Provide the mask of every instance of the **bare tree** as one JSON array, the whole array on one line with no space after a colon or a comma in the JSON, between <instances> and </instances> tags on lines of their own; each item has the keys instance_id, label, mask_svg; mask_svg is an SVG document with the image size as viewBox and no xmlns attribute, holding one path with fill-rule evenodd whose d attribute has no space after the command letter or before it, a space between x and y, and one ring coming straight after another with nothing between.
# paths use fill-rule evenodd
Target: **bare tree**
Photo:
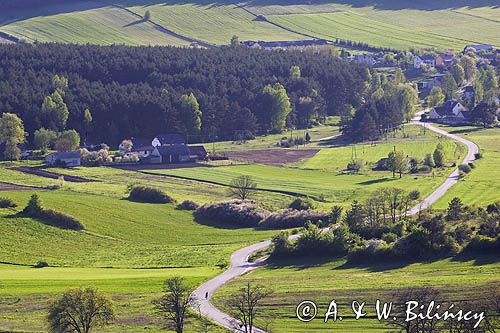
<instances>
[{"instance_id":1,"label":"bare tree","mask_svg":"<svg viewBox=\"0 0 500 333\"><path fill-rule=\"evenodd\" d=\"M458 302L454 302L456 308L462 309L465 313L469 311L476 312L484 312L485 317L478 327L475 327L477 322L473 321L468 321L455 319L447 321L444 326L446 332L453 333L496 333L496 328L500 327L500 285L496 284L490 288L486 288L482 294L483 298L478 298L474 300L470 300Z\"/></svg>"},{"instance_id":2,"label":"bare tree","mask_svg":"<svg viewBox=\"0 0 500 333\"><path fill-rule=\"evenodd\" d=\"M440 293L438 290L431 287L418 287L414 288L408 288L396 290L392 295L392 297L394 304L393 312L395 320L386 321L388 325L397 327L399 332L408 333L425 333L438 332L437 327L438 319L420 319L418 318L412 321L406 321L406 302L411 301L419 302L417 304L428 304L432 301L439 302Z\"/></svg>"},{"instance_id":3,"label":"bare tree","mask_svg":"<svg viewBox=\"0 0 500 333\"><path fill-rule=\"evenodd\" d=\"M245 287L240 289L229 297L226 301L226 305L230 309L234 316L239 322L236 327L239 331L247 333L252 333L255 319L258 314L258 310L262 300L268 297L272 294L271 290L261 285L254 285L250 282L248 282Z\"/></svg>"},{"instance_id":4,"label":"bare tree","mask_svg":"<svg viewBox=\"0 0 500 333\"><path fill-rule=\"evenodd\" d=\"M89 333L95 328L108 324L115 319L114 308L112 301L106 296L100 293L97 289L89 287L84 289L82 288L70 289L64 293L62 297L51 304L49 308L49 313L47 318L49 322L49 331L54 333L67 332Z\"/></svg>"},{"instance_id":5,"label":"bare tree","mask_svg":"<svg viewBox=\"0 0 500 333\"><path fill-rule=\"evenodd\" d=\"M243 200L249 199L254 193L257 186L256 182L255 182L251 176L240 176L236 178L231 181L229 190L228 191L230 196L236 198Z\"/></svg>"},{"instance_id":6,"label":"bare tree","mask_svg":"<svg viewBox=\"0 0 500 333\"><path fill-rule=\"evenodd\" d=\"M184 329L184 322L189 304L190 289L186 286L183 278L179 277L173 277L165 281L164 294L158 299L153 301L155 309L158 315L166 319L167 325L173 328L176 333L182 333Z\"/></svg>"}]
</instances>

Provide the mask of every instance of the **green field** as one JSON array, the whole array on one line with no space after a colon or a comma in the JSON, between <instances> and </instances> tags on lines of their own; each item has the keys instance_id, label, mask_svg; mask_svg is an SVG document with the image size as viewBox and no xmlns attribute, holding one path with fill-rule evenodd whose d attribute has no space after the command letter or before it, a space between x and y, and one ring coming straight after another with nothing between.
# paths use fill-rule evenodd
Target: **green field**
<instances>
[{"instance_id":1,"label":"green field","mask_svg":"<svg viewBox=\"0 0 500 333\"><path fill-rule=\"evenodd\" d=\"M272 1L261 1L246 3L223 2L215 4L208 2L188 2L145 0L116 0L112 1L91 1L0 13L0 31L29 40L106 44L121 43L136 45L188 45L190 40L199 40L214 44L228 44L231 37L236 34L242 40L291 40L316 38L353 40L377 46L401 49L418 48L462 49L466 44L487 43L500 47L500 37L497 32L500 28L500 10L494 1L484 1L476 5L446 1L437 3L428 1L416 3L408 1L395 2L387 0L377 2L365 1L343 1L295 3L291 4ZM140 18L148 9L151 14L151 22L143 22ZM181 39L161 29L158 25L186 38ZM269 22L257 19L257 15L263 15Z\"/></svg>"},{"instance_id":2,"label":"green field","mask_svg":"<svg viewBox=\"0 0 500 333\"><path fill-rule=\"evenodd\" d=\"M274 294L266 302L263 315L272 315L275 319L272 325L272 331L280 333L306 332L387 332L387 327L373 319L361 319L357 321L353 319L350 305L352 301L366 302L368 315L375 316L374 305L377 298L387 302L391 301L390 293L397 288L429 286L440 289L446 299L453 300L475 297L488 285L497 282L500 271L500 264L495 256L486 256L477 261L469 258L455 259L444 259L431 262L410 264L399 263L377 264L366 266L348 266L343 259L319 261L305 259L272 264L233 280L215 294L215 303L224 309L224 298L248 281L272 287ZM301 323L295 316L295 307L304 300L310 300L318 304L318 313L323 316L331 300L336 300L339 305L339 312L346 320L325 324L322 317L308 323Z\"/></svg>"},{"instance_id":3,"label":"green field","mask_svg":"<svg viewBox=\"0 0 500 333\"><path fill-rule=\"evenodd\" d=\"M468 139L476 143L479 147L483 157L475 162L476 168L468 175L461 180L457 184L436 203L435 207L439 209L447 207L448 202L455 196L460 197L465 204L481 206L500 200L500 175L498 167L500 164L500 128L487 129L471 127L454 127L440 126L444 129Z\"/></svg>"},{"instance_id":4,"label":"green field","mask_svg":"<svg viewBox=\"0 0 500 333\"><path fill-rule=\"evenodd\" d=\"M372 171L371 169L379 159L387 156L394 146L409 156L414 156L422 159L426 154L434 150L438 142L442 142L445 148L447 160L456 161L461 159L465 152L464 147L450 140L443 138L439 138L429 131L424 133L420 127L408 126L405 130L405 137L401 137L402 133L396 138L390 138L386 141L369 144L335 147L335 139L325 144L334 145L323 149L311 159L291 165L287 168L253 164L247 165L224 166L215 168L208 167L184 169L151 170L147 173L180 177L186 179L202 181L225 185L230 184L231 180L240 175L248 175L253 177L257 183L257 187L265 192L286 191L301 195L309 196L319 201L324 201L323 207L327 208L333 204L348 206L354 200L362 200L368 197L371 192L382 187L398 187L408 189L418 189L423 196L432 192L453 169L449 167L437 170L428 174L406 175L401 179L392 177L392 173L385 171ZM349 173L344 171L347 164L352 158L354 149L358 158L364 160L366 164L365 168L358 174Z\"/></svg>"},{"instance_id":5,"label":"green field","mask_svg":"<svg viewBox=\"0 0 500 333\"><path fill-rule=\"evenodd\" d=\"M334 202L346 206L354 199L362 200L379 187L392 186L419 190L424 196L436 188L451 171L451 167L441 169L432 174L406 175L401 179L393 179L388 171L371 171L371 166L395 147L407 154L421 158L435 147L438 141L444 144L448 162L460 160L464 153L464 147L416 126L405 126L405 131L381 141L355 146L356 156L369 164L358 176L343 171L353 152L353 146L347 146L336 137L325 141L318 139L337 135L336 126L324 126L309 130L314 141L309 145L322 149L314 158L283 167L249 165L134 171L103 167L99 168L52 169L57 172L88 178L94 182L80 183L64 182L59 190L32 189L23 191L2 191L0 196L11 198L20 206L15 209L0 209L0 329L18 332L35 332L45 325L46 306L53 297L70 287L94 285L112 297L117 305L118 321L101 332L161 332L161 323L153 314L151 301L160 294L163 279L173 275L183 275L192 288L221 272L233 251L246 245L270 238L277 232L247 228L235 229L227 225L195 219L193 212L176 210L173 204L162 205L131 202L125 199L127 185L134 184L154 186L167 192L178 201L189 199L202 203L227 199L227 184L235 177L242 174L253 175L262 191L258 191L256 199L280 208L286 207L294 197L277 191L289 191L311 196L322 201L317 208L328 209ZM237 280L222 291L220 295L226 294L247 278L271 284L278 290L266 311L276 311L278 318L275 323L276 332L324 331L326 326L318 322L305 327L291 317L294 303L305 296L324 302L333 296L345 302L353 295L369 300L395 286L426 284L440 286L449 293L464 289L472 291L498 277L499 265L487 257L477 262L446 260L420 264L365 267L347 267L344 261L314 262L305 267L296 262L267 267ZM484 155L471 174L458 184L436 207L443 208L452 197L458 194L467 204L498 200L496 167L498 163L499 129L448 128L477 142ZM39 193L44 206L76 217L86 225L84 232L62 230L29 218L14 217L34 192ZM57 181L8 169L18 165L38 166L40 162L24 161L15 163L1 162L0 167L0 181L21 185L43 187L61 184ZM281 135L256 138L244 143L223 142L215 144L218 150L233 150L271 147ZM338 327L349 332L371 332L384 328L372 320L358 321L348 319ZM41 260L47 261L52 267L37 269L30 266ZM196 332L194 323L189 322L187 332Z\"/></svg>"}]
</instances>

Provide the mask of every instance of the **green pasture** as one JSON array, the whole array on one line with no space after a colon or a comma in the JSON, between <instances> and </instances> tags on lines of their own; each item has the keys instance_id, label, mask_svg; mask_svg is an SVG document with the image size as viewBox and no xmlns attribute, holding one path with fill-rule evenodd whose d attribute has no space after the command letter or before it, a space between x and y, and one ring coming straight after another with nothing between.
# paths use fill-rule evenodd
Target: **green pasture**
<instances>
[{"instance_id":1,"label":"green pasture","mask_svg":"<svg viewBox=\"0 0 500 333\"><path fill-rule=\"evenodd\" d=\"M500 161L500 128L496 128L486 129L478 127L459 127L439 126L452 133L456 134L474 142L479 146L480 151L483 156L482 158L474 162L475 168L461 180L435 204L435 208L445 208L450 200L454 197L460 197L465 204L471 205L484 206L490 203L500 200L500 173L499 169Z\"/></svg>"},{"instance_id":2,"label":"green pasture","mask_svg":"<svg viewBox=\"0 0 500 333\"><path fill-rule=\"evenodd\" d=\"M36 16L25 19L20 19L4 25L0 25L0 30L19 38L24 38L28 41L75 43L83 44L87 43L102 44L106 45L113 44L142 45L162 45L187 46L189 43L159 30L149 22L140 21L140 18L120 8L102 5L93 8L90 1L87 9L82 9L80 4L75 4L74 9L69 5L63 5L59 13L56 9L52 15L50 6L40 13L35 14ZM26 15L29 13L23 12L18 15Z\"/></svg>"},{"instance_id":3,"label":"green pasture","mask_svg":"<svg viewBox=\"0 0 500 333\"><path fill-rule=\"evenodd\" d=\"M160 319L153 314L152 300L159 297L165 279L174 276L183 276L186 282L190 287L194 288L205 280L222 272L217 268L202 267L190 268L149 269L129 269L56 267L36 268L7 265L0 265L0 329L7 329L17 332L39 332L41 327L45 327L46 308L50 301L69 288L78 287L94 286L111 297L115 302L117 321L112 325L98 331L101 332L137 332L143 330L150 332L164 332ZM187 332L194 332L196 328L194 320L189 320L187 327ZM214 333L220 331L213 326Z\"/></svg>"},{"instance_id":4,"label":"green pasture","mask_svg":"<svg viewBox=\"0 0 500 333\"><path fill-rule=\"evenodd\" d=\"M399 288L429 286L441 290L443 299L454 300L473 298L484 293L488 285L498 284L498 277L500 273L500 264L493 254L474 259L465 257L443 259L415 264L393 262L359 266L347 265L345 259L324 260L306 259L276 262L231 281L215 294L215 303L224 309L224 299L247 282L264 285L273 289L274 293L267 301L263 309L264 315L273 315L272 331L280 333L305 332L385 332L388 328L373 318L354 320L350 306L352 301L366 302L366 310L369 316L375 316L374 304L378 298L383 302L391 302L391 292ZM295 307L304 300L314 301L318 306L318 312L320 316L324 315L330 301L335 300L339 305L339 313L345 320L325 324L322 316L309 323L303 323L295 318Z\"/></svg>"},{"instance_id":5,"label":"green pasture","mask_svg":"<svg viewBox=\"0 0 500 333\"><path fill-rule=\"evenodd\" d=\"M333 40L337 38L367 43L371 45L401 49L419 48L462 49L466 44L487 43L500 47L500 38L497 32L500 27L500 8L487 1L474 6L468 6L450 1L437 3L431 2L416 5L409 1L380 1L376 4L368 1L343 2L339 1L299 3L292 4L267 1L244 3L223 2L215 4L206 1L190 2L141 0L117 0L113 1L87 1L0 13L0 30L20 38L25 38L29 41L54 41L70 43L91 43L102 44L123 43L133 45L187 45L188 43L158 28L153 22L183 36L215 44L228 44L231 37L236 34L242 40L286 40L309 39L301 34ZM148 9L151 14L151 22L141 21L141 17ZM259 19L260 14L272 23Z\"/></svg>"}]
</instances>

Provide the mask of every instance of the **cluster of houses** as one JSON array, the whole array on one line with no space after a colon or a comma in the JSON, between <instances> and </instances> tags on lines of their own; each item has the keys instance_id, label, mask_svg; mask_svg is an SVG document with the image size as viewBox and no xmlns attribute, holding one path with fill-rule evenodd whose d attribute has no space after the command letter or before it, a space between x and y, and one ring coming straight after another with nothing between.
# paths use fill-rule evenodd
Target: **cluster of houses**
<instances>
[{"instance_id":1,"label":"cluster of houses","mask_svg":"<svg viewBox=\"0 0 500 333\"><path fill-rule=\"evenodd\" d=\"M208 157L208 153L202 145L187 145L183 136L179 134L159 134L151 140L140 138L131 138L132 148L129 152L123 144L120 144L119 149L120 151L124 152L126 157L130 157L133 155L137 155L141 163L152 164L158 164L179 163L190 162L198 160L206 160Z\"/></svg>"},{"instance_id":2,"label":"cluster of houses","mask_svg":"<svg viewBox=\"0 0 500 333\"><path fill-rule=\"evenodd\" d=\"M284 49L289 48L303 48L311 46L317 46L332 45L333 43L329 41L322 39L311 39L307 40L285 41L243 41L239 44L245 46L259 49L272 50L282 48Z\"/></svg>"},{"instance_id":3,"label":"cluster of houses","mask_svg":"<svg viewBox=\"0 0 500 333\"><path fill-rule=\"evenodd\" d=\"M208 153L202 145L187 145L182 135L178 134L159 134L151 140L140 138L132 138L129 140L132 144L131 148L120 143L119 149L130 161L135 154L140 164L164 164L193 162L197 160L206 160L208 157ZM53 166L62 165L68 167L81 166L81 155L78 150L73 152L56 152L48 155L45 160L48 166Z\"/></svg>"}]
</instances>

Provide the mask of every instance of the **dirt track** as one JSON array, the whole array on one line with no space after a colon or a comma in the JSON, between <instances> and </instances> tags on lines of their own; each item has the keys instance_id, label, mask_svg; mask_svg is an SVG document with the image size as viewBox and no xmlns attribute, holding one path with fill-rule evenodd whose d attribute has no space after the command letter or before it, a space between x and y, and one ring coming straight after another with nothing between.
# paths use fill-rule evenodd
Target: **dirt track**
<instances>
[{"instance_id":1,"label":"dirt track","mask_svg":"<svg viewBox=\"0 0 500 333\"><path fill-rule=\"evenodd\" d=\"M32 187L24 186L8 183L0 182L0 191L15 191L28 190L32 190L36 188Z\"/></svg>"},{"instance_id":2,"label":"dirt track","mask_svg":"<svg viewBox=\"0 0 500 333\"><path fill-rule=\"evenodd\" d=\"M9 169L14 170L47 178L56 179L57 179L61 176L63 176L65 181L82 183L83 182L92 182L95 180L91 180L80 177L67 175L62 174L44 170L42 169L29 167L25 167L21 166L22 167L13 167Z\"/></svg>"}]
</instances>

